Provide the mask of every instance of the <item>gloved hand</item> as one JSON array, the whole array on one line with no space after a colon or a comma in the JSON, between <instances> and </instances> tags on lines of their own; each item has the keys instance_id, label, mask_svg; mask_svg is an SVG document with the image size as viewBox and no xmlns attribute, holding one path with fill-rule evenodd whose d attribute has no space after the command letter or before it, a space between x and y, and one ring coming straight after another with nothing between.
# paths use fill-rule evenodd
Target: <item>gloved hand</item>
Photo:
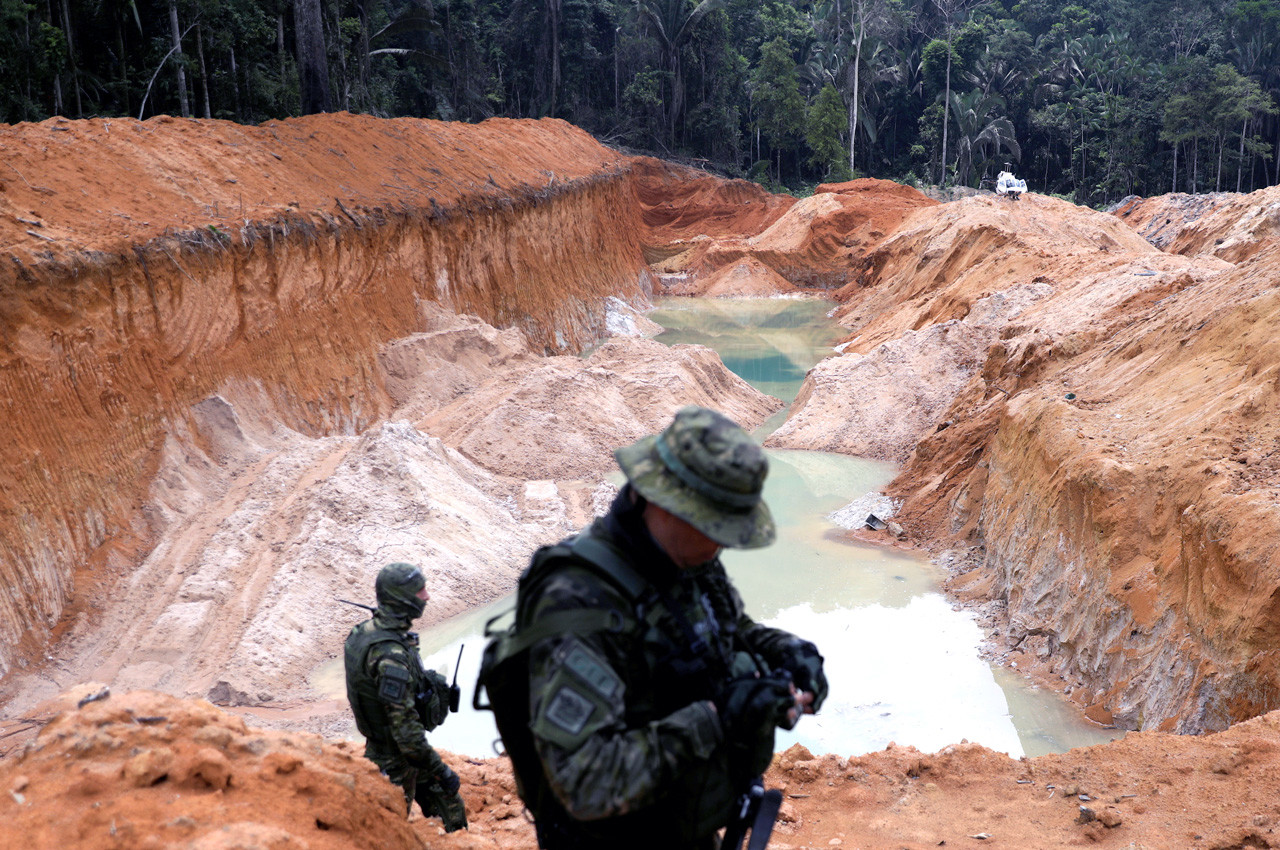
<instances>
[{"instance_id":1,"label":"gloved hand","mask_svg":"<svg viewBox=\"0 0 1280 850\"><path fill-rule=\"evenodd\" d=\"M724 687L715 702L725 734L730 780L737 786L762 773L772 760L775 728L789 724L789 712L796 706L794 687L786 673L776 673L763 677L752 675L731 680Z\"/></svg>"},{"instance_id":2,"label":"gloved hand","mask_svg":"<svg viewBox=\"0 0 1280 850\"><path fill-rule=\"evenodd\" d=\"M734 739L753 735L778 726L787 726L789 710L795 707L795 694L790 677L780 671L763 677L754 675L733 679L724 686L716 700L716 707L727 738Z\"/></svg>"},{"instance_id":3,"label":"gloved hand","mask_svg":"<svg viewBox=\"0 0 1280 850\"><path fill-rule=\"evenodd\" d=\"M461 782L460 778L457 773L446 765L443 773L438 776L436 780L446 793L455 793L459 790Z\"/></svg>"},{"instance_id":4,"label":"gloved hand","mask_svg":"<svg viewBox=\"0 0 1280 850\"><path fill-rule=\"evenodd\" d=\"M829 687L823 668L823 658L814 644L803 640L793 649L787 667L798 690L813 693L813 701L809 708L814 714L818 711L828 694Z\"/></svg>"}]
</instances>

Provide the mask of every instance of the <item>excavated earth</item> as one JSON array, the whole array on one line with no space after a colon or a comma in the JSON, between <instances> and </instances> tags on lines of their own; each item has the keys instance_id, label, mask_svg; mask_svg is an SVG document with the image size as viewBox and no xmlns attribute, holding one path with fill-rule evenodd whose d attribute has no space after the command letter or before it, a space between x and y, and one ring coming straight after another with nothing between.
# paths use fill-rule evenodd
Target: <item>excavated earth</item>
<instances>
[{"instance_id":1,"label":"excavated earth","mask_svg":"<svg viewBox=\"0 0 1280 850\"><path fill-rule=\"evenodd\" d=\"M890 459L902 469L885 494L899 506L888 531L847 531L883 545L922 548L948 567L953 598L981 613L993 657L1066 694L1095 720L1133 731L1111 744L1018 760L960 740L934 754L892 745L878 753L812 753L797 746L777 756L767 778L787 795L771 847L979 847L1252 848L1280 846L1280 563L1276 551L1280 352L1276 347L1280 188L1247 195L1132 200L1111 216L1029 193L1017 203L982 193L943 204L885 180L828 185L802 201L657 160L621 156L565 122L491 120L476 126L335 114L247 127L212 121L51 120L0 129L0 483L0 847L117 848L535 847L505 760L445 756L462 776L471 829L446 836L433 819L403 818L402 798L361 756L347 708L311 680L361 614L336 599L369 600L373 573L390 559L431 566L429 624L507 594L533 548L585 524L611 497L612 448L658 428L681 403L715 406L752 428L782 406L729 373L708 348L658 345L643 314L654 294L826 296L848 332L839 353L816 366L771 444Z\"/></svg>"}]
</instances>

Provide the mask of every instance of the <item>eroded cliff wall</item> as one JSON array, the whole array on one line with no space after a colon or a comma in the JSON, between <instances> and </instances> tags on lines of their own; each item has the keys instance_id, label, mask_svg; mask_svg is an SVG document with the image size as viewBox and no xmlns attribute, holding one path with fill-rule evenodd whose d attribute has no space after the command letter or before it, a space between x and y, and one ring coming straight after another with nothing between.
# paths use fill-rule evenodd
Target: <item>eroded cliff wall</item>
<instances>
[{"instance_id":1,"label":"eroded cliff wall","mask_svg":"<svg viewBox=\"0 0 1280 850\"><path fill-rule=\"evenodd\" d=\"M1163 254L1107 216L1036 195L1015 203L980 197L917 212L873 254L867 284L846 289L840 313L852 331L847 353L813 369L791 418L771 442L904 459L902 474L889 490L903 501L901 521L915 540L940 548L962 541L976 545L982 563L953 583L969 597L995 599L1000 631L1019 665L1043 664L1099 719L1124 726L1193 732L1214 729L1280 706L1280 633L1277 628L1280 461L1280 356L1273 331L1280 319L1273 285L1280 258L1273 244L1246 257ZM1261 192L1238 209L1269 208L1270 195ZM1265 218L1249 211L1245 224Z\"/></svg>"},{"instance_id":2,"label":"eroded cliff wall","mask_svg":"<svg viewBox=\"0 0 1280 850\"><path fill-rule=\"evenodd\" d=\"M354 433L376 420L390 405L375 358L381 344L423 329L421 305L432 301L500 325L518 325L538 347L574 349L600 334L607 295L642 300L648 286L627 162L565 122L495 120L474 126L337 114L246 127L217 121L55 120L0 129L0 251L9 256L0 267L0 611L0 674L41 650L65 612L85 604L76 590L133 558L152 532L141 508L166 430L196 404L229 383L252 386L273 402L280 421L304 433Z\"/></svg>"}]
</instances>

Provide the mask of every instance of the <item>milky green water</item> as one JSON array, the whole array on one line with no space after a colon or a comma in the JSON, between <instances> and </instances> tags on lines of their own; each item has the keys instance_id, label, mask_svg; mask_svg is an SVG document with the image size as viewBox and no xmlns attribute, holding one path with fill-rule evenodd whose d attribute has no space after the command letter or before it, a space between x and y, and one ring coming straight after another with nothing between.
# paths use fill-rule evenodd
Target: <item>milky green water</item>
<instances>
[{"instance_id":1,"label":"milky green water","mask_svg":"<svg viewBox=\"0 0 1280 850\"><path fill-rule=\"evenodd\" d=\"M765 550L727 551L722 557L754 618L813 640L822 650L832 691L820 715L804 717L795 730L778 734L778 750L798 741L814 751L851 755L881 749L891 741L930 752L965 739L1017 756L1043 754L1111 740L1121 733L1097 727L1057 694L1030 688L1016 673L989 665L979 654L984 635L971 614L954 608L939 591L941 571L915 554L847 541L826 516L850 501L887 484L896 472L891 464L826 453L769 450L771 468L764 494L778 524L778 542ZM827 316L829 302L797 299L665 299L650 316L668 330L657 338L664 343L699 343L717 350L728 367L758 388L790 403L808 369L831 351L842 332ZM477 675L484 621L512 605L509 598L463 615L422 633L423 657L428 666L451 672L460 645L466 645L460 676L467 702ZM496 735L490 714L465 708L430 736L434 744L452 752L491 756ZM342 694L339 661L319 671L320 686L329 693ZM761 438L784 419L785 413L756 431Z\"/></svg>"}]
</instances>

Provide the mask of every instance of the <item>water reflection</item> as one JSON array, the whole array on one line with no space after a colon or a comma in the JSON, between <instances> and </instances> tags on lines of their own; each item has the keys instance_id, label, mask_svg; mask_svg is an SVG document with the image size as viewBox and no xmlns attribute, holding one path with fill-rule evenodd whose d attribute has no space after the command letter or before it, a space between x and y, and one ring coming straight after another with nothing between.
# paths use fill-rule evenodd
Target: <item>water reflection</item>
<instances>
[{"instance_id":1,"label":"water reflection","mask_svg":"<svg viewBox=\"0 0 1280 850\"><path fill-rule=\"evenodd\" d=\"M844 334L844 330L826 316L833 306L826 300L807 298L744 299L706 299L666 298L658 300L650 318L667 329L655 339L667 344L694 343L715 349L728 368L760 390L789 404L794 398L807 371L820 360L832 353L832 347Z\"/></svg>"}]
</instances>

